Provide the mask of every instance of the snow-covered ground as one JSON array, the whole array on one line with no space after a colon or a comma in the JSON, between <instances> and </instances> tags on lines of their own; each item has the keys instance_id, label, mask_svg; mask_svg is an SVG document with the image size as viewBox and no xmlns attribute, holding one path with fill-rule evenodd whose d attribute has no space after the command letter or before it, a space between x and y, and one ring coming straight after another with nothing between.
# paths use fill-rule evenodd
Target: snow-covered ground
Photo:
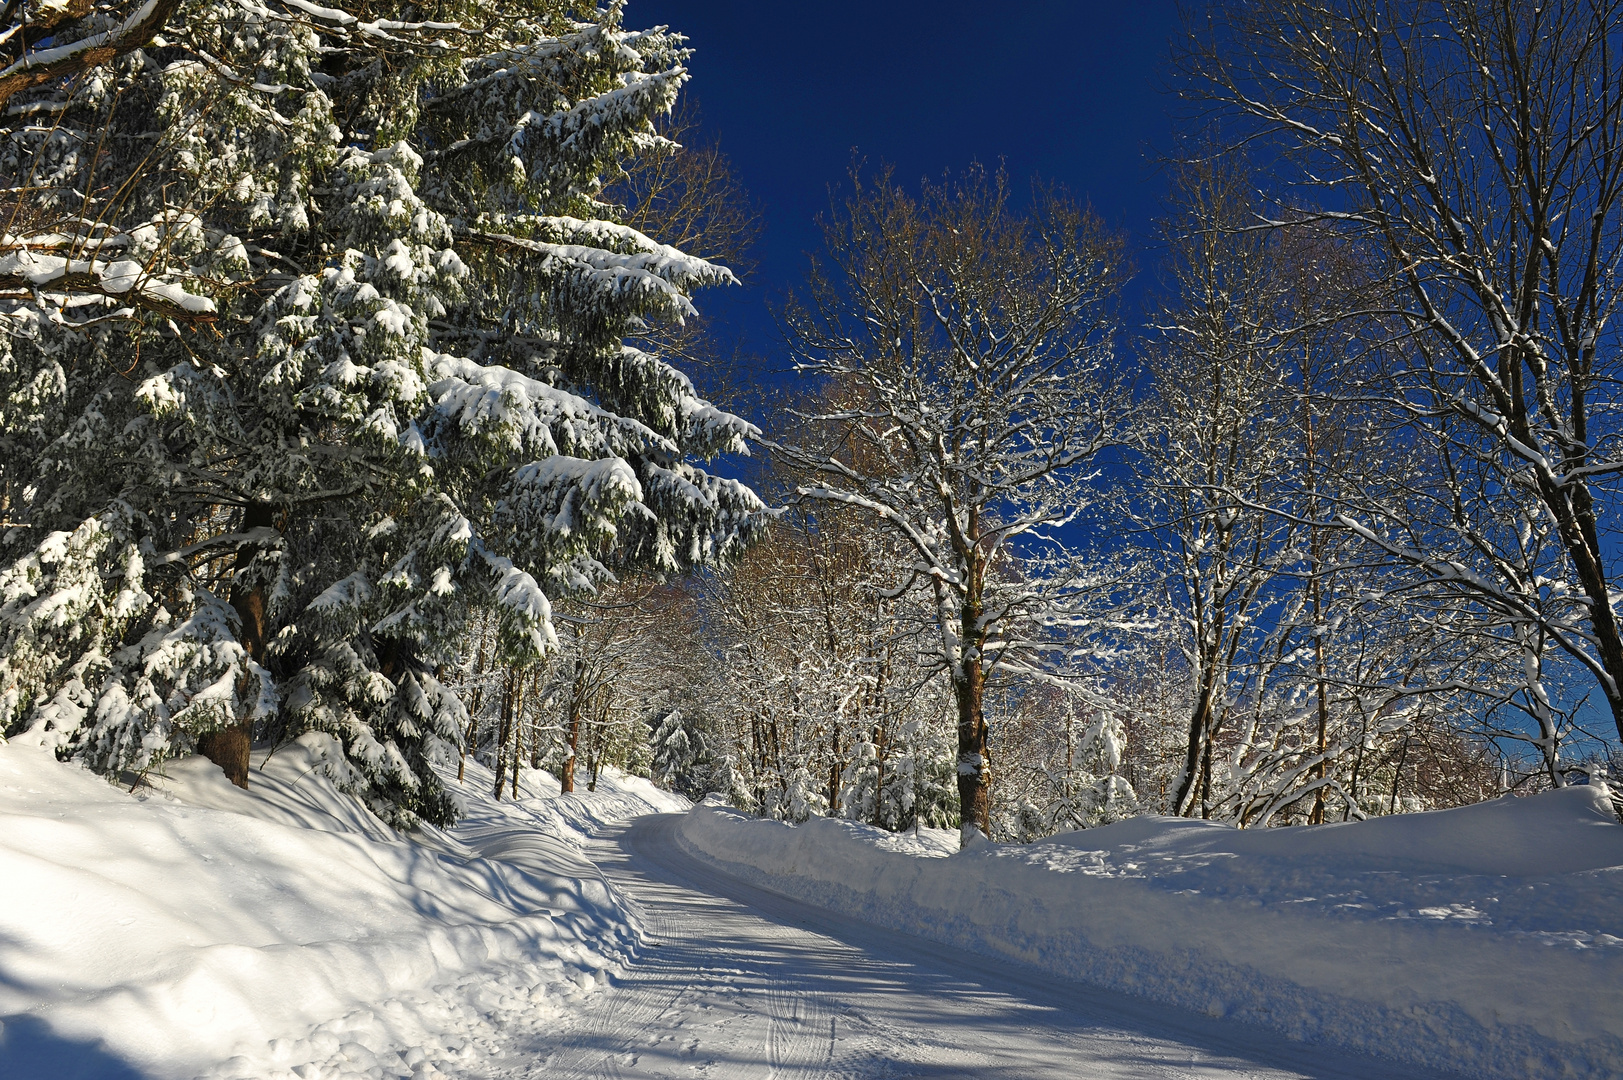
<instances>
[{"instance_id":1,"label":"snow-covered ground","mask_svg":"<svg viewBox=\"0 0 1623 1080\"><path fill-rule=\"evenodd\" d=\"M1211 823L1146 817L1028 845L983 845L943 858L939 842L898 852L895 838L849 823L818 819L798 827L760 821L708 802L683 820L679 840L690 852L745 880L863 920L978 952L1006 957L1073 979L1284 1032L1295 1039L1353 1049L1479 1077L1623 1077L1623 834L1599 787L1578 787L1529 798L1501 800L1468 808L1313 828L1243 831Z\"/></svg>"},{"instance_id":2,"label":"snow-covered ground","mask_svg":"<svg viewBox=\"0 0 1623 1080\"><path fill-rule=\"evenodd\" d=\"M983 845L958 854L956 833L892 834L830 820L790 828L709 804L697 809L641 780L609 772L594 792L562 796L547 773L522 773L520 800L489 798L490 773L470 761L463 823L404 840L333 788L320 766L331 745L315 735L256 760L248 793L196 758L173 763L157 785L132 794L32 747L0 744L0 1078L81 1080L629 1077L892 1076L1381 1078L1623 1076L1623 834L1594 788L1351 825L1245 832L1198 822L1146 818L1024 846Z\"/></svg>"},{"instance_id":3,"label":"snow-covered ground","mask_svg":"<svg viewBox=\"0 0 1623 1080\"><path fill-rule=\"evenodd\" d=\"M404 840L330 785L319 765L331 746L314 734L267 757L256 752L249 792L232 787L215 767L199 758L171 762L166 777L132 795L35 747L0 743L0 1075L9 1078L343 1078L485 1074L523 1038L562 1023L634 956L641 933L634 911L580 853L586 833L604 822L688 805L638 779L607 775L595 794L559 798L551 776L526 772L520 802L489 800L490 774L470 762L467 819L454 830Z\"/></svg>"},{"instance_id":4,"label":"snow-covered ground","mask_svg":"<svg viewBox=\"0 0 1623 1080\"><path fill-rule=\"evenodd\" d=\"M320 1080L417 1076L480 1078L670 1077L749 1080L765 1075L835 1078L905 1076L1362 1078L1371 1072L1357 1063L1323 1064L1277 1040L1001 965L757 891L679 850L674 838L688 804L635 778L608 773L596 792L562 796L546 773L522 773L520 801L489 799L490 773L469 763L466 819L448 834L428 830L408 844L332 787L319 767L329 745L312 736L267 758L256 754L251 791L239 791L203 760L174 762L156 788L132 795L34 748L0 744L0 1076L10 1080L164 1080L182 1077ZM904 859L946 855L957 837L931 831L865 840Z\"/></svg>"},{"instance_id":5,"label":"snow-covered ground","mask_svg":"<svg viewBox=\"0 0 1623 1080\"><path fill-rule=\"evenodd\" d=\"M644 909L651 945L581 1022L547 1045L533 1069L512 1076L630 1080L787 1080L878 1080L902 1077L979 1080L1438 1080L1435 1072L1290 1041L1274 1033L1049 976L1032 968L873 925L755 887L683 850L675 840L682 816L644 817L594 842L590 849L606 876Z\"/></svg>"}]
</instances>

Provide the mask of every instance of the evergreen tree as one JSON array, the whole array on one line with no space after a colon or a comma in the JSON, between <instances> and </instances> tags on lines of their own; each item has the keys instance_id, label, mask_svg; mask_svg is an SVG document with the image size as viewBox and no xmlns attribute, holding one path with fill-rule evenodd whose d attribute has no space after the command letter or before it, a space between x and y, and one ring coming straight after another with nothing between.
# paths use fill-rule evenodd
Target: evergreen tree
<instances>
[{"instance_id":1,"label":"evergreen tree","mask_svg":"<svg viewBox=\"0 0 1623 1080\"><path fill-rule=\"evenodd\" d=\"M456 810L429 765L461 736L464 708L436 677L472 611L497 612L502 662L531 664L554 645L551 599L604 585L632 567L670 574L725 561L750 535L762 505L746 486L704 472L699 461L744 448L753 428L700 398L685 375L627 339L692 313L691 290L732 280L729 271L619 224L601 192L639 155L670 149L653 130L687 78L679 35L624 30L618 1L599 9L563 0L372 4L353 12L294 0L224 4L184 0L135 10L62 6L50 46L0 72L0 98L9 105L0 154L11 214L0 242L0 426L6 439L0 469L0 723L105 771L139 770L199 747L245 785L247 740L326 730L343 743L353 788L394 823L449 822Z\"/></svg>"},{"instance_id":2,"label":"evergreen tree","mask_svg":"<svg viewBox=\"0 0 1623 1080\"><path fill-rule=\"evenodd\" d=\"M694 744L702 741L690 736L682 711L674 708L659 721L651 737L653 749L652 766L652 779L672 790L684 791L691 771L703 748Z\"/></svg>"}]
</instances>

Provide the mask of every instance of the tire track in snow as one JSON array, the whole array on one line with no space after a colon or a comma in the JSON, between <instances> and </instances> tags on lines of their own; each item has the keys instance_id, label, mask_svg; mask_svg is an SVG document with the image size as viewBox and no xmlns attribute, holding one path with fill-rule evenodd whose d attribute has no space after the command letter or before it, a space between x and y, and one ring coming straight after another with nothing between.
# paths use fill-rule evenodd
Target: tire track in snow
<instances>
[{"instance_id":1,"label":"tire track in snow","mask_svg":"<svg viewBox=\"0 0 1623 1080\"><path fill-rule=\"evenodd\" d=\"M608 879L641 906L654 939L614 985L587 1001L587 1016L523 1077L628 1079L663 1078L818 1080L919 1076L990 1078L1085 1077L1096 1080L1438 1080L1438 1074L1291 1042L1259 1030L1116 995L859 922L749 885L684 854L673 841L679 815L646 817L596 842L590 854Z\"/></svg>"},{"instance_id":2,"label":"tire track in snow","mask_svg":"<svg viewBox=\"0 0 1623 1080\"><path fill-rule=\"evenodd\" d=\"M813 1033L827 1014L827 1006L809 1001L806 994L768 975L761 965L736 966L739 957L693 930L694 920L713 925L735 915L737 906L719 898L704 898L695 914L693 896L686 891L643 879L631 894L638 902L651 938L615 985L587 1003L585 1020L564 1036L536 1075L602 1078L700 1074L739 1075L736 1067L751 1063L748 1075L760 1076L764 1064L772 1075L812 1076L804 1067L822 1057L821 1038ZM613 847L594 853L611 866L626 857ZM615 879L624 885L623 870Z\"/></svg>"}]
</instances>

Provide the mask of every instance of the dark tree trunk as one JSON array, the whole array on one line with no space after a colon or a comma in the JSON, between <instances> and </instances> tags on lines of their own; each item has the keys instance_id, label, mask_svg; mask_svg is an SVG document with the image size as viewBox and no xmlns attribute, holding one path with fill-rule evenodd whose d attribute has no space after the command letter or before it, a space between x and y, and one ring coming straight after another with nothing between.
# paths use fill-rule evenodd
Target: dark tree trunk
<instances>
[{"instance_id":1,"label":"dark tree trunk","mask_svg":"<svg viewBox=\"0 0 1623 1080\"><path fill-rule=\"evenodd\" d=\"M465 766L468 748L476 737L478 720L476 715L470 715L468 726L465 733L463 745L459 757L459 764L457 778L458 783L465 781ZM470 708L470 713L474 712Z\"/></svg>"},{"instance_id":2,"label":"dark tree trunk","mask_svg":"<svg viewBox=\"0 0 1623 1080\"><path fill-rule=\"evenodd\" d=\"M985 565L978 548L979 534L978 514L972 511L966 535L969 547L965 553L965 587L959 610L959 669L953 680L958 716L958 747L957 778L960 800L960 827L973 825L990 838L990 778L988 764L988 730L983 707L985 686L984 651L987 635L982 623Z\"/></svg>"},{"instance_id":3,"label":"dark tree trunk","mask_svg":"<svg viewBox=\"0 0 1623 1080\"><path fill-rule=\"evenodd\" d=\"M984 684L979 662L965 665L965 677L954 682L958 711L958 785L962 825L973 825L989 836L989 792L986 750L988 733L982 706Z\"/></svg>"},{"instance_id":4,"label":"dark tree trunk","mask_svg":"<svg viewBox=\"0 0 1623 1080\"><path fill-rule=\"evenodd\" d=\"M530 760L532 770L540 770L543 766L543 760L541 750L541 739L538 731L532 731L531 744L531 755ZM539 698L542 687L543 672L537 669L531 689L532 695Z\"/></svg>"},{"instance_id":5,"label":"dark tree trunk","mask_svg":"<svg viewBox=\"0 0 1623 1080\"><path fill-rule=\"evenodd\" d=\"M883 827L883 794L885 782L885 773L888 756L888 748L885 729L882 725L877 725L872 732L876 753L875 803L872 824L876 827Z\"/></svg>"},{"instance_id":6,"label":"dark tree trunk","mask_svg":"<svg viewBox=\"0 0 1623 1080\"><path fill-rule=\"evenodd\" d=\"M511 793L515 801L520 798L520 780L519 773L523 757L523 742L524 714L526 698L524 673L514 670L513 675L513 746L511 762Z\"/></svg>"},{"instance_id":7,"label":"dark tree trunk","mask_svg":"<svg viewBox=\"0 0 1623 1080\"><path fill-rule=\"evenodd\" d=\"M839 716L835 716L831 724L831 762L829 767L828 802L830 816L838 816L841 765L840 760Z\"/></svg>"},{"instance_id":8,"label":"dark tree trunk","mask_svg":"<svg viewBox=\"0 0 1623 1080\"><path fill-rule=\"evenodd\" d=\"M1212 756L1212 740L1207 738L1202 755L1201 776L1202 793L1201 798L1201 818L1207 820L1211 818L1212 802L1211 762Z\"/></svg>"},{"instance_id":9,"label":"dark tree trunk","mask_svg":"<svg viewBox=\"0 0 1623 1080\"><path fill-rule=\"evenodd\" d=\"M980 565L972 561L969 577L968 597L963 604L960 617L960 671L953 681L958 714L958 761L957 765L961 826L973 825L990 837L990 823L988 756L988 729L983 710L985 679L981 654L985 641L981 620Z\"/></svg>"},{"instance_id":10,"label":"dark tree trunk","mask_svg":"<svg viewBox=\"0 0 1623 1080\"><path fill-rule=\"evenodd\" d=\"M511 783L511 795L516 802L520 796L520 779L519 775L523 749L523 703L522 692L520 690L514 711L513 730L514 739L512 752Z\"/></svg>"},{"instance_id":11,"label":"dark tree trunk","mask_svg":"<svg viewBox=\"0 0 1623 1080\"><path fill-rule=\"evenodd\" d=\"M497 756L493 794L497 801L502 800L502 791L506 777L507 755L507 747L513 722L514 688L513 672L510 668L504 676L500 721L497 743ZM512 766L517 769L516 758Z\"/></svg>"},{"instance_id":12,"label":"dark tree trunk","mask_svg":"<svg viewBox=\"0 0 1623 1080\"><path fill-rule=\"evenodd\" d=\"M483 689L482 677L486 671L487 638L481 633L474 671L475 684L468 707L469 721L459 756L459 764L457 778L459 783L464 781L466 758L477 732L478 714L482 703Z\"/></svg>"},{"instance_id":13,"label":"dark tree trunk","mask_svg":"<svg viewBox=\"0 0 1623 1080\"><path fill-rule=\"evenodd\" d=\"M220 767L231 782L237 786L245 789L249 788L250 744L248 725L244 722L202 735L198 740L197 749L200 754Z\"/></svg>"},{"instance_id":14,"label":"dark tree trunk","mask_svg":"<svg viewBox=\"0 0 1623 1080\"><path fill-rule=\"evenodd\" d=\"M1203 690L1190 717L1185 750L1185 761L1174 796L1173 805L1175 814L1182 816L1191 812L1198 794L1200 759L1205 743L1210 713L1210 701Z\"/></svg>"},{"instance_id":15,"label":"dark tree trunk","mask_svg":"<svg viewBox=\"0 0 1623 1080\"><path fill-rule=\"evenodd\" d=\"M202 735L198 741L198 752L221 768L233 784L245 789L249 786L249 754L251 738L248 720ZM240 619L239 640L255 662L263 663L267 629L265 599L262 585L233 583L229 601ZM245 507L242 532L274 527L274 509L270 504L254 502ZM233 563L233 573L245 570L253 558L256 548L248 543L239 547Z\"/></svg>"},{"instance_id":16,"label":"dark tree trunk","mask_svg":"<svg viewBox=\"0 0 1623 1080\"><path fill-rule=\"evenodd\" d=\"M566 734L567 752L561 775L561 793L572 793L575 789L575 772L579 746L580 724L580 705L578 693L571 698L566 724Z\"/></svg>"}]
</instances>

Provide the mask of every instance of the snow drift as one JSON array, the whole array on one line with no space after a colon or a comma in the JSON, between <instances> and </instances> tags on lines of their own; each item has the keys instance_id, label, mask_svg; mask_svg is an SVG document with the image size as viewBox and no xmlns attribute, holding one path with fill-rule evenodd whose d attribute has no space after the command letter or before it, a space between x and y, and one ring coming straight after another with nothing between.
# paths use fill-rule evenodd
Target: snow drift
<instances>
[{"instance_id":1,"label":"snow drift","mask_svg":"<svg viewBox=\"0 0 1623 1080\"><path fill-rule=\"evenodd\" d=\"M38 748L0 743L0 1075L71 1077L358 1077L455 1075L514 1036L553 1023L633 954L640 933L633 913L579 853L579 831L603 816L685 808L685 801L608 781L600 798L495 803L471 793L465 826L404 839L334 787L320 766L337 751L330 737L313 733L265 758L256 751L251 791L236 789L212 764L197 758L173 762L156 790L134 796ZM472 763L467 792L489 791L490 774Z\"/></svg>"},{"instance_id":2,"label":"snow drift","mask_svg":"<svg viewBox=\"0 0 1623 1080\"><path fill-rule=\"evenodd\" d=\"M1527 798L1508 798L1466 808L1326 826L1244 831L1216 823L1144 817L1026 845L981 844L944 858L928 857L928 845L888 850L879 830L825 818L797 826L757 820L710 801L688 814L678 835L689 852L757 884L879 924L989 954L1011 957L1068 977L1279 1030L1291 1036L1484 1077L1623 1076L1623 835L1602 788L1581 786Z\"/></svg>"}]
</instances>

